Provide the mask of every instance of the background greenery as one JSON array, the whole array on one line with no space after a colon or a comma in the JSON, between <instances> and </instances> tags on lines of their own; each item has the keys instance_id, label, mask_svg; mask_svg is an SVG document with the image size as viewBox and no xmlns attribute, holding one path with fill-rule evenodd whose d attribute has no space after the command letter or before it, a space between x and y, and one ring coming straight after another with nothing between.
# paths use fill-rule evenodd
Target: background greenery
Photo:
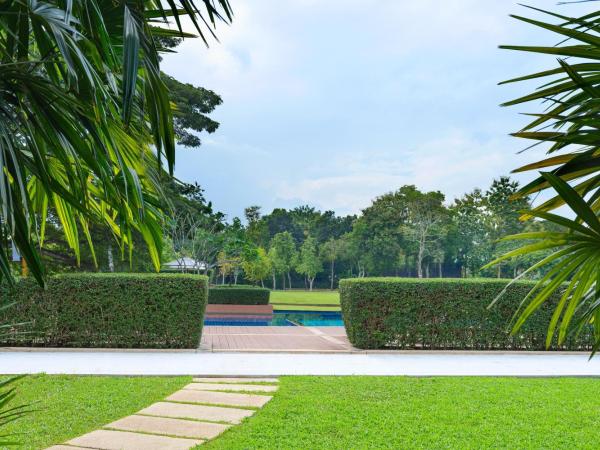
<instances>
[{"instance_id":1,"label":"background greenery","mask_svg":"<svg viewBox=\"0 0 600 450\"><path fill-rule=\"evenodd\" d=\"M208 298L208 304L227 304L250 305L265 305L269 304L270 292L268 289L261 288L253 286L245 286L240 285L236 286L214 286L209 289Z\"/></svg>"}]
</instances>

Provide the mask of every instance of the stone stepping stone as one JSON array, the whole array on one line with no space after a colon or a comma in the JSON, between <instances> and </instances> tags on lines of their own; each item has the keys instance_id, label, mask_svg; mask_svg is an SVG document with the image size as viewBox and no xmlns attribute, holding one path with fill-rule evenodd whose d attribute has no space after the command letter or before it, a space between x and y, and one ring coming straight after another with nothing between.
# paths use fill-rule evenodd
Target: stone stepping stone
<instances>
[{"instance_id":1,"label":"stone stepping stone","mask_svg":"<svg viewBox=\"0 0 600 450\"><path fill-rule=\"evenodd\" d=\"M183 389L167 397L167 401L195 403L203 403L245 407L262 407L273 397L264 395L257 395L208 391L200 391Z\"/></svg>"},{"instance_id":2,"label":"stone stepping stone","mask_svg":"<svg viewBox=\"0 0 600 450\"><path fill-rule=\"evenodd\" d=\"M193 378L193 382L210 383L229 383L233 384L238 383L277 383L280 381L276 378L234 378L228 377L220 378L202 377Z\"/></svg>"},{"instance_id":3,"label":"stone stepping stone","mask_svg":"<svg viewBox=\"0 0 600 450\"><path fill-rule=\"evenodd\" d=\"M181 437L192 438L211 439L217 436L227 429L229 425L193 421L178 419L147 416L132 415L106 425L105 428L136 432L143 432Z\"/></svg>"},{"instance_id":4,"label":"stone stepping stone","mask_svg":"<svg viewBox=\"0 0 600 450\"><path fill-rule=\"evenodd\" d=\"M216 422L224 422L236 424L240 423L243 419L254 414L254 410L241 409L211 406L163 402L158 402L138 412L137 414L174 418L187 419L206 420Z\"/></svg>"},{"instance_id":5,"label":"stone stepping stone","mask_svg":"<svg viewBox=\"0 0 600 450\"><path fill-rule=\"evenodd\" d=\"M122 431L97 430L71 440L67 444L95 449L106 450L187 450L200 444L205 441L194 439L187 439L146 434L141 434Z\"/></svg>"},{"instance_id":6,"label":"stone stepping stone","mask_svg":"<svg viewBox=\"0 0 600 450\"><path fill-rule=\"evenodd\" d=\"M241 384L231 384L209 383L191 383L184 387L184 389L198 390L211 391L219 391L223 390L234 391L261 392L273 392L277 390L278 386L263 385Z\"/></svg>"}]
</instances>

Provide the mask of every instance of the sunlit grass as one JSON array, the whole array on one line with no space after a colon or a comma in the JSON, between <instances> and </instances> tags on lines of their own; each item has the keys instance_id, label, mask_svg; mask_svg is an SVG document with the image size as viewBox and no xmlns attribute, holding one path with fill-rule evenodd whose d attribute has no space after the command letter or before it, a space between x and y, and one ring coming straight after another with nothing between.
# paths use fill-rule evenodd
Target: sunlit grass
<instances>
[{"instance_id":1,"label":"sunlit grass","mask_svg":"<svg viewBox=\"0 0 600 450\"><path fill-rule=\"evenodd\" d=\"M301 290L289 290L287 291L271 291L270 303L274 305L274 310L318 310L325 311L329 310L334 311L339 311L339 295L338 291L313 291L313 292ZM330 305L328 306L320 306L322 305Z\"/></svg>"},{"instance_id":2,"label":"sunlit grass","mask_svg":"<svg viewBox=\"0 0 600 450\"><path fill-rule=\"evenodd\" d=\"M17 397L13 401L13 405L24 403L31 404L35 411L2 429L3 433L17 433L11 438L22 443L19 449L43 449L54 444L58 444L103 426L115 420L134 413L147 406L164 398L182 387L190 381L192 377L146 377L68 376L35 375L26 377L19 381Z\"/></svg>"},{"instance_id":3,"label":"sunlit grass","mask_svg":"<svg viewBox=\"0 0 600 450\"><path fill-rule=\"evenodd\" d=\"M213 449L312 449L485 449L489 448L524 449L550 448L554 449L597 448L597 424L600 419L600 398L594 394L600 386L600 379L566 378L476 378L338 377L283 377L274 399L255 415L202 448Z\"/></svg>"}]
</instances>

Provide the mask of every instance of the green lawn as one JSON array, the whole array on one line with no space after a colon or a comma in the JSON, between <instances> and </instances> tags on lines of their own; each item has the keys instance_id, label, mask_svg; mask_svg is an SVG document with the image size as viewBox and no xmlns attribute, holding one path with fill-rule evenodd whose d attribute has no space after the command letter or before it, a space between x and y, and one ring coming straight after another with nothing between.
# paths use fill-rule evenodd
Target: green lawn
<instances>
[{"instance_id":1,"label":"green lawn","mask_svg":"<svg viewBox=\"0 0 600 450\"><path fill-rule=\"evenodd\" d=\"M600 387L600 379L565 378L415 378L393 377L284 377L274 399L253 417L201 448L212 449L364 449L368 448L411 449L483 449L487 448L520 449L572 449L599 448L597 425L600 420L600 396L595 395Z\"/></svg>"},{"instance_id":2,"label":"green lawn","mask_svg":"<svg viewBox=\"0 0 600 450\"><path fill-rule=\"evenodd\" d=\"M12 404L30 403L36 411L2 429L2 432L21 433L13 438L23 443L18 449L42 449L93 430L119 418L129 415L167 396L190 382L191 377L111 377L34 375L19 381L17 396Z\"/></svg>"},{"instance_id":3,"label":"green lawn","mask_svg":"<svg viewBox=\"0 0 600 450\"><path fill-rule=\"evenodd\" d=\"M274 310L283 310L287 309L300 310L318 310L325 311L330 310L339 311L339 295L338 291L315 291L311 292L302 290L278 291L271 291L270 298L270 303L274 305ZM327 306L320 306L322 305L329 305Z\"/></svg>"}]
</instances>

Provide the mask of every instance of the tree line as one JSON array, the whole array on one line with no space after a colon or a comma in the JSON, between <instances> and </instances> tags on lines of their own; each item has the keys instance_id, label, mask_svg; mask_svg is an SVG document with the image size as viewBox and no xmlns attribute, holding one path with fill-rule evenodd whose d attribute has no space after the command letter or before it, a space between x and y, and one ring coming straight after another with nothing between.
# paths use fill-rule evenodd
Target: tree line
<instances>
[{"instance_id":1,"label":"tree line","mask_svg":"<svg viewBox=\"0 0 600 450\"><path fill-rule=\"evenodd\" d=\"M520 215L530 207L528 198L513 198L519 188L518 183L508 177L499 177L486 190L476 189L447 204L445 197L440 191L425 192L410 184L378 197L358 215L337 216L333 211L320 211L308 204L291 209L277 208L265 215L259 205L245 208L245 224L238 217L227 223L223 214L213 211L211 204L207 203L199 186L187 185L187 194L180 194L168 228L163 260L190 257L202 262L201 272L210 275L213 283L230 284L249 282L277 289L326 287L334 289L341 278L374 276L435 277L515 277L531 264L529 259L509 259L491 269L481 270L486 263L516 247L513 242L500 240L506 235L547 229L549 225L542 221L520 221Z\"/></svg>"}]
</instances>

